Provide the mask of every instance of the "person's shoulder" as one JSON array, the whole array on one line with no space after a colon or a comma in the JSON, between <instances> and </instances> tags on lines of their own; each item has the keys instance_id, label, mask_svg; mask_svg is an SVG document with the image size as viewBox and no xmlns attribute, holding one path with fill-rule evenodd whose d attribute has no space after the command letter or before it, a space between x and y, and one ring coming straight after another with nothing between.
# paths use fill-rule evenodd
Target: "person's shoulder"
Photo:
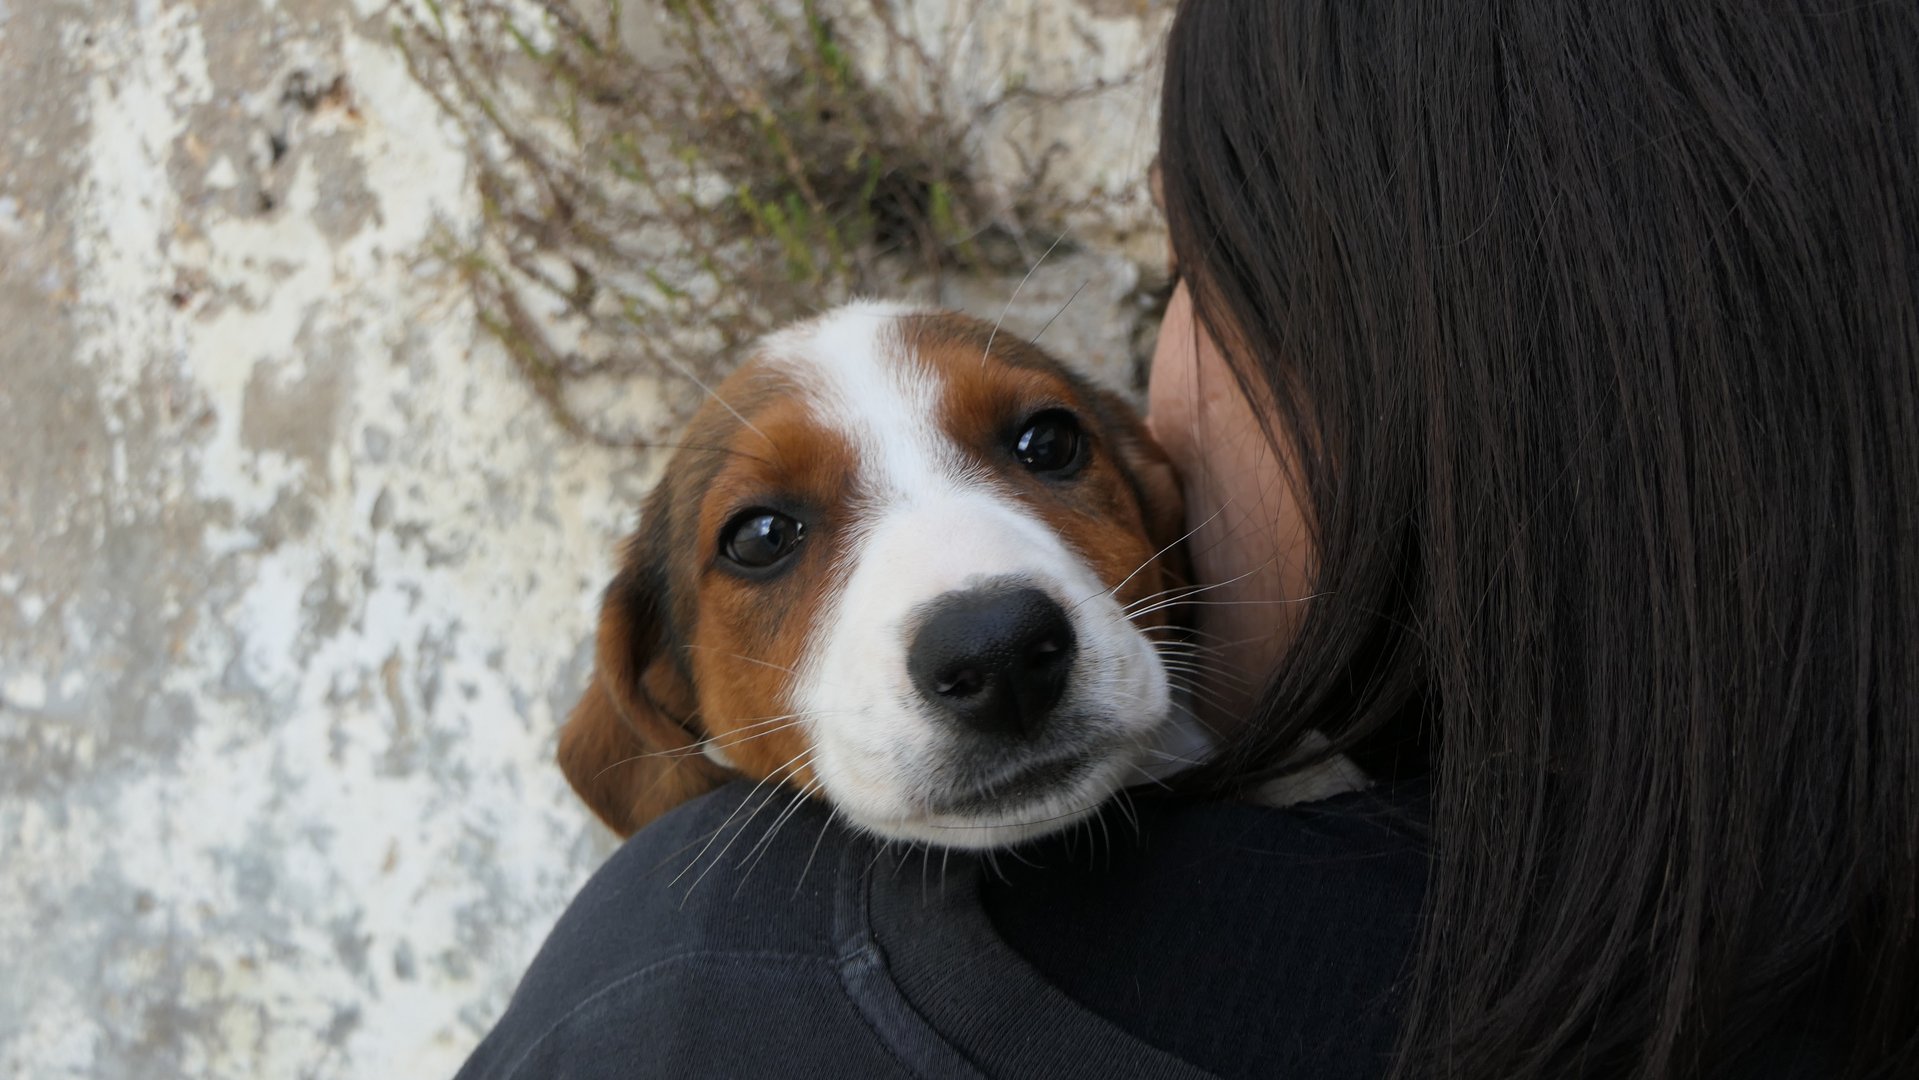
<instances>
[{"instance_id":1,"label":"person's shoulder","mask_svg":"<svg viewBox=\"0 0 1919 1080\"><path fill-rule=\"evenodd\" d=\"M847 1024L839 998L833 935L833 866L846 835L830 826L825 809L736 783L694 800L652 823L621 846L583 887L544 943L503 1016L461 1072L462 1078L541 1076L661 1076L708 1070L730 1047L758 1055L780 1042L779 1030L798 1040L804 1032L779 1020L796 1015L784 1002L803 999L817 1004L804 1028L829 1029ZM749 1041L735 1038L749 1014L766 1018ZM765 1062L734 1060L730 1066L750 1074Z\"/></svg>"},{"instance_id":2,"label":"person's shoulder","mask_svg":"<svg viewBox=\"0 0 1919 1080\"><path fill-rule=\"evenodd\" d=\"M1167 1030L1158 1015L1193 1016L1193 987L1205 985L1229 1012L1236 995L1270 983L1248 959L1247 933L1273 942L1272 921L1293 919L1309 894L1324 900L1309 917L1390 937L1402 907L1416 908L1420 860L1395 808L1338 806L1284 813L1255 807L1146 805L1088 873L1069 832L1001 859L883 844L841 823L819 802L739 783L689 803L633 836L588 882L556 925L502 1017L461 1072L462 1080L544 1077L940 1075L1023 1074L1042 1058L1049 1076L1195 1076L1206 1031ZM1351 974L1355 936L1340 934L1342 953L1307 966ZM1354 999L1333 986L1315 995L1328 1010L1346 1009ZM1375 949L1383 971L1395 965L1396 938ZM1252 981L1236 990L1219 979L1220 971L1244 971ZM1158 983L1168 991L1144 1016L1137 1006ZM1167 980L1166 950L1192 961ZM1117 979L1115 964L1130 956L1145 965ZM1115 986L1137 991L1117 1006L1104 999ZM1043 853L1061 846L1067 854L1047 873ZM1255 994L1254 1004L1297 1007L1297 996L1275 1003ZM1412 882L1407 888L1383 887L1382 875ZM1273 966L1296 968L1290 953Z\"/></svg>"},{"instance_id":3,"label":"person's shoulder","mask_svg":"<svg viewBox=\"0 0 1919 1080\"><path fill-rule=\"evenodd\" d=\"M1383 1074L1398 1039L1405 1003L1404 972L1414 953L1429 867L1424 792L1418 785L1382 785L1372 790L1284 808L1239 803L1144 797L1115 825L1115 834L1034 844L987 881L982 899L1000 936L1055 987L1111 1024L1219 1076L1369 1077Z\"/></svg>"},{"instance_id":4,"label":"person's shoulder","mask_svg":"<svg viewBox=\"0 0 1919 1080\"><path fill-rule=\"evenodd\" d=\"M773 952L820 955L831 954L832 864L820 858L821 850L847 842L841 830L830 828L828 811L813 801L796 799L791 792L735 782L685 804L633 835L591 878L554 932L556 939L577 934L607 944L609 935L640 959L683 950Z\"/></svg>"},{"instance_id":5,"label":"person's shoulder","mask_svg":"<svg viewBox=\"0 0 1919 1080\"><path fill-rule=\"evenodd\" d=\"M825 957L832 955L832 864L808 866L796 862L798 832L819 837L822 846L844 842L828 825L823 807L737 782L693 800L658 819L626 841L589 880L556 925L528 980L550 968L570 983L602 981L683 954L729 953Z\"/></svg>"}]
</instances>

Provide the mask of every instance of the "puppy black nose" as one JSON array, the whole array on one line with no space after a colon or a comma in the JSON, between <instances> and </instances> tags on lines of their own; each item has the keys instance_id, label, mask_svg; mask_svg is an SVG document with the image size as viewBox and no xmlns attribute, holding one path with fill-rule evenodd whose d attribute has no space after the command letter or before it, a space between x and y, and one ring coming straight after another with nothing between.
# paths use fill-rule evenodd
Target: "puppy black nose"
<instances>
[{"instance_id":1,"label":"puppy black nose","mask_svg":"<svg viewBox=\"0 0 1919 1080\"><path fill-rule=\"evenodd\" d=\"M999 587L952 594L942 599L917 632L908 653L909 674L922 696L942 713L971 728L994 735L1025 735L1037 730L1063 693L1076 645L1069 617L1057 602L1036 587Z\"/></svg>"}]
</instances>

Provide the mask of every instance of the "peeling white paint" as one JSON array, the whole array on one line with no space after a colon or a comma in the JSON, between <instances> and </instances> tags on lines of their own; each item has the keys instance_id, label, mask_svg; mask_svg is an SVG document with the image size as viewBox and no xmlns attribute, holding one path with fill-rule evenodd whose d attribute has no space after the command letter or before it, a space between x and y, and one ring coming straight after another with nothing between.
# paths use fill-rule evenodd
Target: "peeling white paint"
<instances>
[{"instance_id":1,"label":"peeling white paint","mask_svg":"<svg viewBox=\"0 0 1919 1080\"><path fill-rule=\"evenodd\" d=\"M0 700L13 707L28 710L38 710L46 705L46 686L44 680L30 672L21 672L8 678L0 686Z\"/></svg>"},{"instance_id":2,"label":"peeling white paint","mask_svg":"<svg viewBox=\"0 0 1919 1080\"><path fill-rule=\"evenodd\" d=\"M2 420L54 418L23 475L41 512L0 519L0 804L0 1076L449 1076L500 1009L552 920L611 845L551 765L554 731L583 679L595 597L657 463L576 443L560 432L476 324L462 286L440 255L439 238L470 236L480 216L458 137L375 20L387 0L116 0L64 20L0 0L0 39L14 49L25 26L69 63L73 86L34 88L48 100L79 102L75 143L54 154L28 133L6 148L44 171L39 199L12 185L0 199L1 274L59 300L41 306L72 352L6 354L49 390ZM1087 275L1101 279L1076 304L1109 323L1133 286L1130 267L1081 254L1034 278L1028 301L1061 303ZM286 81L297 72L344 76L353 109L286 105ZM364 189L372 211L345 228L324 221L328 208ZM1003 286L960 286L956 296L997 309ZM1116 22L1100 32L1133 49L1151 35ZM56 257L17 261L47 234ZM1048 341L1074 342L1069 317Z\"/></svg>"},{"instance_id":3,"label":"peeling white paint","mask_svg":"<svg viewBox=\"0 0 1919 1080\"><path fill-rule=\"evenodd\" d=\"M157 672L148 694L188 702L190 711L42 722L35 746L73 773L56 815L1 794L0 952L48 972L64 991L0 997L0 1063L18 1075L448 1075L501 1004L546 925L604 847L550 765L552 732L589 625L580 608L631 508L609 485L635 463L567 446L500 357L477 338L457 280L419 270L435 228L469 229L476 214L459 143L390 48L347 31L294 51L336 63L354 90L358 121L313 122L288 140L345 133L351 161L379 200L374 222L343 241L321 232L319 162L291 148L282 199L271 214L214 213L185 202L174 172L190 114L218 98L194 6L150 3L92 25L89 137L73 216L80 359L103 406L104 470L72 495L107 507L88 547L105 555L121 533L191 522L170 555L203 567L162 617L180 636L132 645ZM75 699L80 709L109 707L69 675L52 686L0 652L7 721ZM75 663L109 662L126 643L81 611L68 611L51 651ZM168 726L166 756L101 773L112 754L95 734ZM386 462L366 460L353 434L373 425L400 434ZM225 155L207 171L207 190L237 190L255 182ZM199 281L205 307L166 302L169 287ZM35 929L55 907L81 918L50 937ZM51 525L79 524L82 502L69 502ZM205 422L168 435L168 411ZM302 397L322 382L338 398L323 405ZM384 490L390 510L377 525L369 506Z\"/></svg>"}]
</instances>

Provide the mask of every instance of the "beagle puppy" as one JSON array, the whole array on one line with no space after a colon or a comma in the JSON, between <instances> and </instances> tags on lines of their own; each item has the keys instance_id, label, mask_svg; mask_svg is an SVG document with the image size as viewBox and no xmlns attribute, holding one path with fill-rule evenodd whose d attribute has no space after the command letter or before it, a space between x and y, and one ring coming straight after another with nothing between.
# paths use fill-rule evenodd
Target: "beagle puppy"
<instances>
[{"instance_id":1,"label":"beagle puppy","mask_svg":"<svg viewBox=\"0 0 1919 1080\"><path fill-rule=\"evenodd\" d=\"M995 848L1068 827L1092 814L1111 793L1205 747L1175 696L1172 608L1187 582L1178 550L1185 520L1174 471L1132 408L1027 342L963 315L890 303L853 303L765 338L744 365L712 391L644 506L641 530L626 542L599 616L594 677L561 733L558 761L580 797L621 836L735 775L784 785L827 801L842 819L879 836L963 848Z\"/></svg>"}]
</instances>

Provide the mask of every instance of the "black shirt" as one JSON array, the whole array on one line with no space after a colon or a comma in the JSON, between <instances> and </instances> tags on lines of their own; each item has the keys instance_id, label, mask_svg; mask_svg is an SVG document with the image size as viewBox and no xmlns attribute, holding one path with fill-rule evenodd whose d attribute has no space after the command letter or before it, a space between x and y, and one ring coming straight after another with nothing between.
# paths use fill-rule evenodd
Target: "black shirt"
<instances>
[{"instance_id":1,"label":"black shirt","mask_svg":"<svg viewBox=\"0 0 1919 1080\"><path fill-rule=\"evenodd\" d=\"M688 804L636 835L592 878L552 932L501 1019L460 1073L461 1079L553 1077L1082 1077L1380 1076L1393 1045L1426 873L1416 797L1403 791L1350 795L1290 810L1144 799L1063 835L989 857L874 841L830 820L822 806L790 803L739 783Z\"/></svg>"}]
</instances>

